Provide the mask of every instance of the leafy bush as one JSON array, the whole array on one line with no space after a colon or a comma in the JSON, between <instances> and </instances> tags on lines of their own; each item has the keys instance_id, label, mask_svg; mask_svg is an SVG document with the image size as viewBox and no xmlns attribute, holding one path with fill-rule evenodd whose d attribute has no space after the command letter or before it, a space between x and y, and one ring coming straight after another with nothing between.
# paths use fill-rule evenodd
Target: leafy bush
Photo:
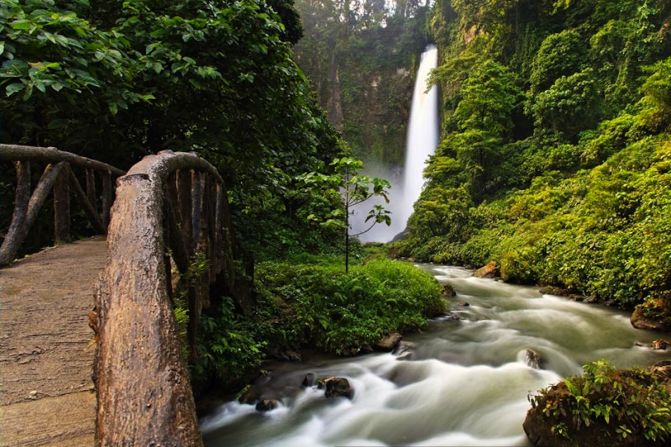
<instances>
[{"instance_id":1,"label":"leafy bush","mask_svg":"<svg viewBox=\"0 0 671 447\"><path fill-rule=\"evenodd\" d=\"M235 314L231 298L224 297L219 313L213 316L203 315L199 342L198 347L199 351L198 360L192 367L192 372L195 383L200 384L205 383L213 378L217 378L218 386L223 388L241 386L248 382L257 371L264 357L263 350L268 343L263 340L259 340L256 336L253 326L249 321L245 321Z\"/></svg>"},{"instance_id":2,"label":"leafy bush","mask_svg":"<svg viewBox=\"0 0 671 447\"><path fill-rule=\"evenodd\" d=\"M567 378L555 386L542 390L536 395L529 397L532 407L530 413L541 418L550 428L552 434L559 439L555 444L594 445L663 445L671 439L671 396L660 379L647 370L637 369L617 370L603 360L584 365L584 376Z\"/></svg>"},{"instance_id":3,"label":"leafy bush","mask_svg":"<svg viewBox=\"0 0 671 447\"><path fill-rule=\"evenodd\" d=\"M303 265L275 262L262 263L258 268L258 278L264 290L260 309L259 320L273 321L259 329L265 337L281 341L285 348L313 347L339 354L355 354L367 345L371 345L389 332L418 329L426 325L426 317L438 314L444 310L439 284L428 274L406 263L376 258L364 264L353 266L348 274L344 273L343 266L334 263Z\"/></svg>"},{"instance_id":4,"label":"leafy bush","mask_svg":"<svg viewBox=\"0 0 671 447\"><path fill-rule=\"evenodd\" d=\"M567 76L579 71L585 59L585 46L582 38L576 30L570 29L548 36L542 43L538 52L533 61L530 79L532 92L540 92L547 89L554 84L556 80L563 76Z\"/></svg>"}]
</instances>

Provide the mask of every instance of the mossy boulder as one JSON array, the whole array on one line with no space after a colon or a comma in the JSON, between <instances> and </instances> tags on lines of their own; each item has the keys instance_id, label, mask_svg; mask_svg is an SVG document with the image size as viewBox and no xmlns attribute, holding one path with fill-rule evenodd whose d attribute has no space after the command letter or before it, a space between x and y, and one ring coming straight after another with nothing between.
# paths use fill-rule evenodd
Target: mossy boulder
<instances>
[{"instance_id":1,"label":"mossy boulder","mask_svg":"<svg viewBox=\"0 0 671 447\"><path fill-rule=\"evenodd\" d=\"M639 329L651 330L663 332L671 332L671 292L665 292L647 299L644 303L637 306L631 316L631 324L635 327Z\"/></svg>"},{"instance_id":2,"label":"mossy boulder","mask_svg":"<svg viewBox=\"0 0 671 447\"><path fill-rule=\"evenodd\" d=\"M495 278L499 276L499 266L495 261L491 261L485 265L474 272L473 276L480 278Z\"/></svg>"},{"instance_id":3,"label":"mossy boulder","mask_svg":"<svg viewBox=\"0 0 671 447\"><path fill-rule=\"evenodd\" d=\"M602 447L667 446L671 441L671 396L668 389L671 378L663 367L654 367L649 370L637 369L615 369L602 360L584 366L585 374L579 377L572 377L540 391L538 395L530 396L532 407L528 412L523 425L524 430L533 445L552 447L587 446Z\"/></svg>"}]
</instances>

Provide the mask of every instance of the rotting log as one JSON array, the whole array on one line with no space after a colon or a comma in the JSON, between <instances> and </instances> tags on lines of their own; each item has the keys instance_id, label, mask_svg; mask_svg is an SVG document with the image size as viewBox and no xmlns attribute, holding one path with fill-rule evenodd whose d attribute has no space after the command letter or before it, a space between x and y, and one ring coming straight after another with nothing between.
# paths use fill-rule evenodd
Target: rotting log
<instances>
[{"instance_id":1,"label":"rotting log","mask_svg":"<svg viewBox=\"0 0 671 447\"><path fill-rule=\"evenodd\" d=\"M166 248L172 246L177 248L183 261L186 239L200 233L200 228L192 228L195 207L190 199L191 183L186 177L192 170L206 175L221 185L222 181L215 167L193 154L164 151L156 155L147 156L117 181L117 198L113 206L108 235L109 261L100 278L97 290L98 324L98 348L95 364L96 389L98 394L96 429L96 446L134 445L193 446L202 445L188 373L180 354L180 346L170 296ZM177 171L178 190L176 195L169 185ZM164 237L179 238L178 244L172 244ZM165 203L178 196L180 204ZM182 193L188 183L189 195ZM164 223L170 226L165 232Z\"/></svg>"}]
</instances>

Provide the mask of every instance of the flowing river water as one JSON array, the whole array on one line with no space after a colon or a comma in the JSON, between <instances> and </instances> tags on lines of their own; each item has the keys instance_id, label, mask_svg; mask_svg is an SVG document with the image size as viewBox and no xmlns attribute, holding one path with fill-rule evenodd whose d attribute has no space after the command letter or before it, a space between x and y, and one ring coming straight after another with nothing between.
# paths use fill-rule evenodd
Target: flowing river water
<instances>
[{"instance_id":1,"label":"flowing river water","mask_svg":"<svg viewBox=\"0 0 671 447\"><path fill-rule=\"evenodd\" d=\"M458 296L451 299L453 311L461 320L436 319L420 334L408 336L397 354L370 354L361 357L293 365L271 373L266 386L282 402L279 408L266 413L256 412L254 406L229 402L200 422L207 447L241 446L377 446L396 445L439 446L529 445L521 425L529 406L528 395L567 376L580 373L582 363L605 358L618 367L647 366L658 361L671 359L670 351L654 351L637 343L648 344L660 334L633 329L626 314L599 306L573 302L564 298L541 294L536 288L511 285L489 279L474 278L468 270L454 267L421 265L440 281L452 285ZM349 379L355 390L353 399L326 399L322 389L297 387L309 371L320 376L343 376ZM532 349L542 356L542 369L531 368L524 360L526 349Z\"/></svg>"}]
</instances>

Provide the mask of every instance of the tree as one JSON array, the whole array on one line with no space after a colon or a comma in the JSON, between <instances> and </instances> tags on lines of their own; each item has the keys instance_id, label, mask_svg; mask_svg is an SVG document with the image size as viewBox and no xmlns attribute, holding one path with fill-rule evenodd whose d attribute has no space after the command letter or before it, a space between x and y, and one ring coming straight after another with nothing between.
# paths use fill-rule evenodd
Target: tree
<instances>
[{"instance_id":1,"label":"tree","mask_svg":"<svg viewBox=\"0 0 671 447\"><path fill-rule=\"evenodd\" d=\"M599 93L593 70L589 68L573 75L560 77L551 87L537 95L529 107L529 111L533 117L537 128L551 129L562 133L569 138L573 138L582 130L589 128L598 122L601 115Z\"/></svg>"},{"instance_id":2,"label":"tree","mask_svg":"<svg viewBox=\"0 0 671 447\"><path fill-rule=\"evenodd\" d=\"M350 238L359 236L368 232L377 224L383 223L387 225L391 224L391 212L387 210L380 204L373 205L367 213L365 220L366 223L370 222L369 226L364 230L354 234L349 233L352 229L351 218L354 213L354 208L375 198L381 198L385 203L389 203L388 189L392 186L386 179L358 174L363 168L363 161L348 157L335 159L331 164L334 172L330 175L314 172L304 175L300 178L306 188L310 189L308 195L312 196L340 194L342 210L332 210L325 213L321 210L315 208L307 219L327 228L336 228L344 231L345 237L345 271L349 271Z\"/></svg>"},{"instance_id":3,"label":"tree","mask_svg":"<svg viewBox=\"0 0 671 447\"><path fill-rule=\"evenodd\" d=\"M563 76L567 76L579 71L586 59L586 46L584 40L576 30L566 30L559 33L549 35L542 43L532 63L532 71L530 76L531 90L532 96L552 86L556 80Z\"/></svg>"},{"instance_id":4,"label":"tree","mask_svg":"<svg viewBox=\"0 0 671 447\"><path fill-rule=\"evenodd\" d=\"M54 146L127 168L144 155L166 149L198 152L218 167L228 186L236 226L246 251L263 250L257 257L279 248L268 243L282 239L277 233L286 232L289 243L304 241L307 228L292 213L296 206L284 200L293 193L293 178L302 173L328 169L328 162L341 155L337 135L317 105L307 80L294 61L290 41L297 39L301 31L290 0L278 0L271 6L264 0L219 1L195 0L166 1L120 0L75 1L33 0L28 2L9 0L0 2L0 138L2 142ZM11 201L0 195L0 205Z\"/></svg>"}]
</instances>

